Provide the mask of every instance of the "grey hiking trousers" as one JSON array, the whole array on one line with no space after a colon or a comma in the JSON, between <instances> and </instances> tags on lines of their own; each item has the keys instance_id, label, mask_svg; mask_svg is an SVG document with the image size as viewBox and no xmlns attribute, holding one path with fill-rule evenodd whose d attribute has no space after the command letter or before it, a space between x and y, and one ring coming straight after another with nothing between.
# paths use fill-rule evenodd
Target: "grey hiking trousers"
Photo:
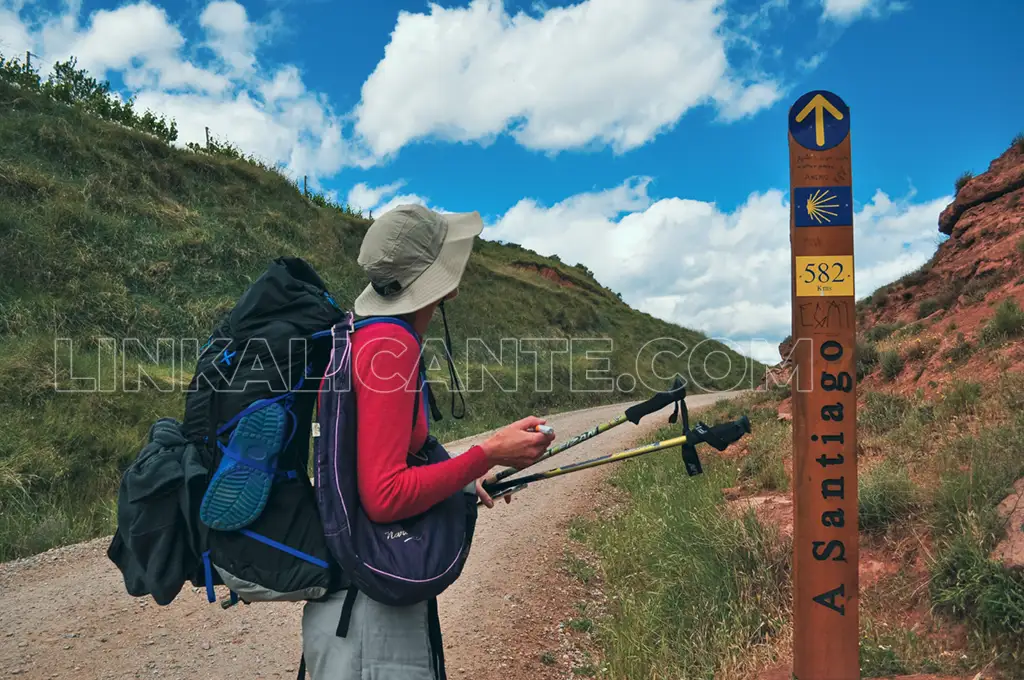
<instances>
[{"instance_id":1,"label":"grey hiking trousers","mask_svg":"<svg viewBox=\"0 0 1024 680\"><path fill-rule=\"evenodd\" d=\"M392 607L379 603L360 592L352 599L347 631L339 628L349 591L332 593L325 601L310 601L305 604L302 619L302 647L305 666L311 680L443 680L445 676L441 638L435 602L425 602L406 607Z\"/></svg>"}]
</instances>

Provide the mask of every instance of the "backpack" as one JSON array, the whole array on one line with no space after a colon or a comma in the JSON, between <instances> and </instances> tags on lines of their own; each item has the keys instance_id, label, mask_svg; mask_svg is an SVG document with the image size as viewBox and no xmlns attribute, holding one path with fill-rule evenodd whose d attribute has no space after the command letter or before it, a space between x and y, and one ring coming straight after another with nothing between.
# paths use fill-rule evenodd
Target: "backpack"
<instances>
[{"instance_id":1,"label":"backpack","mask_svg":"<svg viewBox=\"0 0 1024 680\"><path fill-rule=\"evenodd\" d=\"M208 601L215 602L214 584L227 584L234 602L312 600L327 595L335 567L326 543L308 470L311 432L318 384L331 352L331 328L344 315L313 268L301 258L279 257L252 283L202 346L186 400L182 434L198 448L209 475L197 522L202 535L202 566Z\"/></svg>"},{"instance_id":2,"label":"backpack","mask_svg":"<svg viewBox=\"0 0 1024 680\"><path fill-rule=\"evenodd\" d=\"M460 576L469 553L477 519L477 498L474 485L470 485L415 517L392 523L375 523L367 517L359 498L356 465L356 397L352 388L351 334L370 323L392 323L402 325L418 337L403 320L387 317L375 317L354 323L352 314L333 327L331 354L319 393L317 409L318 436L314 437L314 474L317 502L327 545L331 555L340 565L350 584L345 610L350 610L355 592L360 592L385 605L404 606L426 601L436 607L436 598ZM424 417L428 425L428 436L421 450L408 456L409 466L434 464L451 458L446 450L429 432L428 402L435 408L421 359L418 375L419 385L412 416L414 426L418 417ZM339 625L339 633L346 627L343 620Z\"/></svg>"}]
</instances>

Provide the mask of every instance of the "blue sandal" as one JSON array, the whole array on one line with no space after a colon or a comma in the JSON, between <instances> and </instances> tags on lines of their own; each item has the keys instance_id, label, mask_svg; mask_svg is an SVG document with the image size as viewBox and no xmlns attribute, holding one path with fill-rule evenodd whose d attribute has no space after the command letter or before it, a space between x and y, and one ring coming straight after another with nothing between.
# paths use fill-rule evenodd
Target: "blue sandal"
<instances>
[{"instance_id":1,"label":"blue sandal","mask_svg":"<svg viewBox=\"0 0 1024 680\"><path fill-rule=\"evenodd\" d=\"M275 401L242 417L232 433L227 447L218 442L223 456L205 494L200 509L200 519L212 529L227 531L240 529L255 521L265 507L277 470L278 455L282 448L287 412ZM252 405L259 405L261 400Z\"/></svg>"}]
</instances>

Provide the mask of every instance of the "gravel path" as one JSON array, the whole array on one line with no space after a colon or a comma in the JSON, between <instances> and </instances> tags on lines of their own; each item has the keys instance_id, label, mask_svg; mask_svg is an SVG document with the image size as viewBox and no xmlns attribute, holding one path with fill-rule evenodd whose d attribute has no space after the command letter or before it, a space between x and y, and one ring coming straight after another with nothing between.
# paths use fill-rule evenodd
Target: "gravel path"
<instances>
[{"instance_id":1,"label":"gravel path","mask_svg":"<svg viewBox=\"0 0 1024 680\"><path fill-rule=\"evenodd\" d=\"M0 677L98 679L164 678L186 680L294 678L301 652L300 627L302 603L260 603L223 610L206 602L205 593L187 586L171 605L161 608L149 598L133 598L126 594L120 573L106 557L108 537L0 565ZM546 639L561 614L556 600L546 596L542 585L557 569L565 539L564 524L585 504L594 502L591 482L608 471L607 466L544 481L516 495L508 506L501 500L492 511L482 507L473 549L462 578L438 599L450 678L538 678L508 667L513 655L535 653L551 641ZM627 423L537 466L550 467L628 448L667 422L668 408L635 426ZM624 406L611 405L548 417L562 440L619 415ZM693 395L686 401L692 410L729 395ZM458 453L488 436L484 434L447 445Z\"/></svg>"}]
</instances>

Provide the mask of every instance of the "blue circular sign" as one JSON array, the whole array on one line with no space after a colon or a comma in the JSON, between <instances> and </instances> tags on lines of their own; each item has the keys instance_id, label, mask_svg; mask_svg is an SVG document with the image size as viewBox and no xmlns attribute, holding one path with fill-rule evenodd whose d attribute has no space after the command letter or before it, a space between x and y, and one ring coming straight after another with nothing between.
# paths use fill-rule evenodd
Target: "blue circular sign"
<instances>
[{"instance_id":1,"label":"blue circular sign","mask_svg":"<svg viewBox=\"0 0 1024 680\"><path fill-rule=\"evenodd\" d=\"M833 93L823 90L815 90L802 95L789 110L789 130L796 142L806 149L817 151L832 149L846 139L850 129L850 115L849 108L841 98Z\"/></svg>"}]
</instances>

